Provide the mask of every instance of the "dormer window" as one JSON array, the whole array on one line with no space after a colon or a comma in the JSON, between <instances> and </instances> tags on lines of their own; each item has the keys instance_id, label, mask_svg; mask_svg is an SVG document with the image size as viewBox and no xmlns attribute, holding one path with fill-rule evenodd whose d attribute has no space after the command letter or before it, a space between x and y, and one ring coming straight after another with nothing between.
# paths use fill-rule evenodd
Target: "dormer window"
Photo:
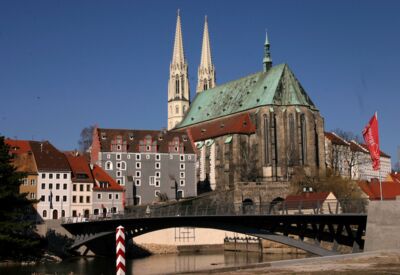
<instances>
[{"instance_id":1,"label":"dormer window","mask_svg":"<svg viewBox=\"0 0 400 275\"><path fill-rule=\"evenodd\" d=\"M106 135L103 131L103 133L101 133L101 137L104 141L106 139Z\"/></svg>"},{"instance_id":2,"label":"dormer window","mask_svg":"<svg viewBox=\"0 0 400 275\"><path fill-rule=\"evenodd\" d=\"M151 146L147 145L146 147L146 151L150 151L151 150Z\"/></svg>"},{"instance_id":3,"label":"dormer window","mask_svg":"<svg viewBox=\"0 0 400 275\"><path fill-rule=\"evenodd\" d=\"M129 134L129 139L132 140L134 139L133 133Z\"/></svg>"}]
</instances>

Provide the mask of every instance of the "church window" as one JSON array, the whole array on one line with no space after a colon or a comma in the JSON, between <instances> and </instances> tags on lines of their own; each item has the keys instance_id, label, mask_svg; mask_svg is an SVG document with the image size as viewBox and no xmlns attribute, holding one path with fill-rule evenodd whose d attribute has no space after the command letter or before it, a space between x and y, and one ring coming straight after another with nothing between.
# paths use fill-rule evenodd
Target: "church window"
<instances>
[{"instance_id":1,"label":"church window","mask_svg":"<svg viewBox=\"0 0 400 275\"><path fill-rule=\"evenodd\" d=\"M268 116L266 115L264 115L264 151L265 163L266 165L270 165L270 161L269 144L269 127Z\"/></svg>"},{"instance_id":2,"label":"church window","mask_svg":"<svg viewBox=\"0 0 400 275\"><path fill-rule=\"evenodd\" d=\"M300 117L301 129L301 159L303 166L306 162L307 154L306 156L307 150L307 136L306 121L305 116L303 113Z\"/></svg>"},{"instance_id":3,"label":"church window","mask_svg":"<svg viewBox=\"0 0 400 275\"><path fill-rule=\"evenodd\" d=\"M294 160L293 158L295 143L295 130L294 119L293 114L290 114L289 117L289 146L288 150L289 150L288 154L289 158L289 161L293 161Z\"/></svg>"},{"instance_id":4,"label":"church window","mask_svg":"<svg viewBox=\"0 0 400 275\"><path fill-rule=\"evenodd\" d=\"M184 77L182 75L181 84L181 90L183 94L183 91L185 91L184 86L185 85L184 81Z\"/></svg>"},{"instance_id":5,"label":"church window","mask_svg":"<svg viewBox=\"0 0 400 275\"><path fill-rule=\"evenodd\" d=\"M177 104L175 107L175 113L178 114L179 112L179 107Z\"/></svg>"},{"instance_id":6,"label":"church window","mask_svg":"<svg viewBox=\"0 0 400 275\"><path fill-rule=\"evenodd\" d=\"M179 77L180 76L176 75L175 80L175 89L176 95L179 95L179 87L180 89Z\"/></svg>"}]
</instances>

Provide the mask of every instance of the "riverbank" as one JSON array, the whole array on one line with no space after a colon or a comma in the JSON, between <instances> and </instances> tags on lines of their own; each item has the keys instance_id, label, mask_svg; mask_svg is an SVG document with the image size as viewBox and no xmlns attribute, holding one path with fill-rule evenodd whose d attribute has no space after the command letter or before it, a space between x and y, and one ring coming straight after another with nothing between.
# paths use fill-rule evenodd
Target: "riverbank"
<instances>
[{"instance_id":1,"label":"riverbank","mask_svg":"<svg viewBox=\"0 0 400 275\"><path fill-rule=\"evenodd\" d=\"M227 267L216 269L200 270L196 272L179 273L182 274L222 274L226 275L235 274L247 275L266 274L311 274L316 275L329 273L330 274L400 274L400 250L384 250L386 251L366 252L362 253L350 254L322 257L317 257L301 259L279 261L273 262L260 263L237 267Z\"/></svg>"}]
</instances>

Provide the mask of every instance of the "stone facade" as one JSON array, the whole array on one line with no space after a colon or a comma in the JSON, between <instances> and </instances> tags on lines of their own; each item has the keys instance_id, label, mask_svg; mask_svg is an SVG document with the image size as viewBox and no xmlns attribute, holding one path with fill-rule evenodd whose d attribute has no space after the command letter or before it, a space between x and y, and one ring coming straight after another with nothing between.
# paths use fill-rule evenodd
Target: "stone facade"
<instances>
[{"instance_id":1,"label":"stone facade","mask_svg":"<svg viewBox=\"0 0 400 275\"><path fill-rule=\"evenodd\" d=\"M100 148L100 150L92 150L92 163L97 164L105 169L106 172L122 186L125 186L126 192L125 199L127 205L137 205L151 203L159 200L163 195L165 199L177 199L185 197L192 197L197 195L196 176L196 156L193 150L192 145L187 135L179 133L172 133L160 131L149 131L106 129L99 129L95 128L92 148Z\"/></svg>"}]
</instances>

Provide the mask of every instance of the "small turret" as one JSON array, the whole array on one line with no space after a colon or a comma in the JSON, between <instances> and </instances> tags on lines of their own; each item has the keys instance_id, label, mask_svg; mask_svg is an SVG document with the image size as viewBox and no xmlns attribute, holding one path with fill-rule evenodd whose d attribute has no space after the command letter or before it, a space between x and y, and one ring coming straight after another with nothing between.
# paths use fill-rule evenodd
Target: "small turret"
<instances>
[{"instance_id":1,"label":"small turret","mask_svg":"<svg viewBox=\"0 0 400 275\"><path fill-rule=\"evenodd\" d=\"M267 72L272 66L272 60L270 50L270 45L268 37L268 34L266 30L266 37L264 45L264 53L263 64L263 68L264 72Z\"/></svg>"}]
</instances>

